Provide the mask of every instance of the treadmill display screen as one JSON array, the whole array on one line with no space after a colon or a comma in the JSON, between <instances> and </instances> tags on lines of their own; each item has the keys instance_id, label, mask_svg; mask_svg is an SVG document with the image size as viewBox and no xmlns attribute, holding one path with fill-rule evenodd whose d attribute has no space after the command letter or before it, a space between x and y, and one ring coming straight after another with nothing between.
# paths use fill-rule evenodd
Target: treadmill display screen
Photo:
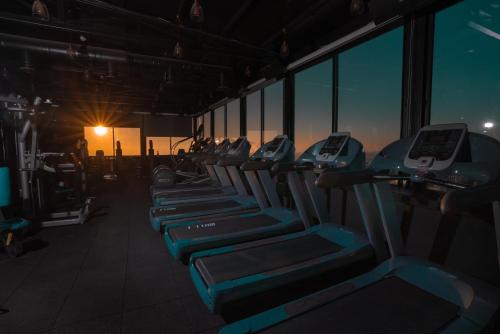
<instances>
[{"instance_id":1,"label":"treadmill display screen","mask_svg":"<svg viewBox=\"0 0 500 334\"><path fill-rule=\"evenodd\" d=\"M409 155L409 159L417 160L422 157L432 157L439 161L445 161L450 159L455 151L462 134L462 129L453 129L451 130L434 130L421 132L416 141Z\"/></svg>"},{"instance_id":2,"label":"treadmill display screen","mask_svg":"<svg viewBox=\"0 0 500 334\"><path fill-rule=\"evenodd\" d=\"M267 152L275 152L280 146L284 139L285 138L276 137L278 138L274 138L271 142L267 144L266 151Z\"/></svg>"},{"instance_id":3,"label":"treadmill display screen","mask_svg":"<svg viewBox=\"0 0 500 334\"><path fill-rule=\"evenodd\" d=\"M335 155L339 153L339 151L342 147L343 144L347 137L348 136L333 136L329 137L325 144L321 149L319 153L320 155L325 154Z\"/></svg>"}]
</instances>

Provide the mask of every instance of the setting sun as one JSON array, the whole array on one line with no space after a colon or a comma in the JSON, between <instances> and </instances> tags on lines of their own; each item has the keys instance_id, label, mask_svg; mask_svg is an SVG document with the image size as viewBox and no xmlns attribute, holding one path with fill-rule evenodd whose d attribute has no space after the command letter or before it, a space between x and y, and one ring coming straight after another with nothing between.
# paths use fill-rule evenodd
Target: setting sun
<instances>
[{"instance_id":1,"label":"setting sun","mask_svg":"<svg viewBox=\"0 0 500 334\"><path fill-rule=\"evenodd\" d=\"M94 126L94 131L97 136L105 136L107 134L108 130L107 128L100 125L95 127Z\"/></svg>"}]
</instances>

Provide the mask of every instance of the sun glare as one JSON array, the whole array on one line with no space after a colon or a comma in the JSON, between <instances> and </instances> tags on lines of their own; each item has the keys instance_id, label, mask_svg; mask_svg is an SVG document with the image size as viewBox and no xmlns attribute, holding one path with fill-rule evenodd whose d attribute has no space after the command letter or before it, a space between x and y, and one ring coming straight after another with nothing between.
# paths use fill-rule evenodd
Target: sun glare
<instances>
[{"instance_id":1,"label":"sun glare","mask_svg":"<svg viewBox=\"0 0 500 334\"><path fill-rule=\"evenodd\" d=\"M107 134L108 130L107 128L100 125L95 127L94 126L94 131L97 136L101 136L101 137Z\"/></svg>"}]
</instances>

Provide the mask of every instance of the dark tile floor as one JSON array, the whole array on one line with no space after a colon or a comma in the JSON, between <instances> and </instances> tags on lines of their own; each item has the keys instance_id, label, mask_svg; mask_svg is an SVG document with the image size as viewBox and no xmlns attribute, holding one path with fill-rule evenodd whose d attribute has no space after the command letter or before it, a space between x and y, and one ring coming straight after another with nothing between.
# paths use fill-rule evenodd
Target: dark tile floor
<instances>
[{"instance_id":1,"label":"dark tile floor","mask_svg":"<svg viewBox=\"0 0 500 334\"><path fill-rule=\"evenodd\" d=\"M148 221L147 210L150 205L148 187L137 180L116 189L110 189L98 198L97 205L106 207L101 212L106 214L92 219L83 225L46 229L27 240L28 253L17 259L9 259L4 253L0 253L0 308L8 309L9 313L0 316L0 334L35 333L66 334L73 333L170 333L216 333L223 323L221 318L210 314L199 299L192 284L186 267L171 258L163 245L160 235L151 229Z\"/></svg>"}]
</instances>

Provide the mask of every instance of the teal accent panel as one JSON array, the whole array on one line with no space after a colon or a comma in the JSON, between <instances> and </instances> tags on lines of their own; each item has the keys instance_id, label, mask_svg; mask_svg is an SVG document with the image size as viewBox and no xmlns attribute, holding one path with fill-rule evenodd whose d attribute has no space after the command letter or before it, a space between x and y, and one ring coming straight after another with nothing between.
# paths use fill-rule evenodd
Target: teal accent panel
<instances>
[{"instance_id":1,"label":"teal accent panel","mask_svg":"<svg viewBox=\"0 0 500 334\"><path fill-rule=\"evenodd\" d=\"M9 168L5 167L0 167L0 207L4 207L10 205L11 203L11 196L10 175Z\"/></svg>"}]
</instances>

